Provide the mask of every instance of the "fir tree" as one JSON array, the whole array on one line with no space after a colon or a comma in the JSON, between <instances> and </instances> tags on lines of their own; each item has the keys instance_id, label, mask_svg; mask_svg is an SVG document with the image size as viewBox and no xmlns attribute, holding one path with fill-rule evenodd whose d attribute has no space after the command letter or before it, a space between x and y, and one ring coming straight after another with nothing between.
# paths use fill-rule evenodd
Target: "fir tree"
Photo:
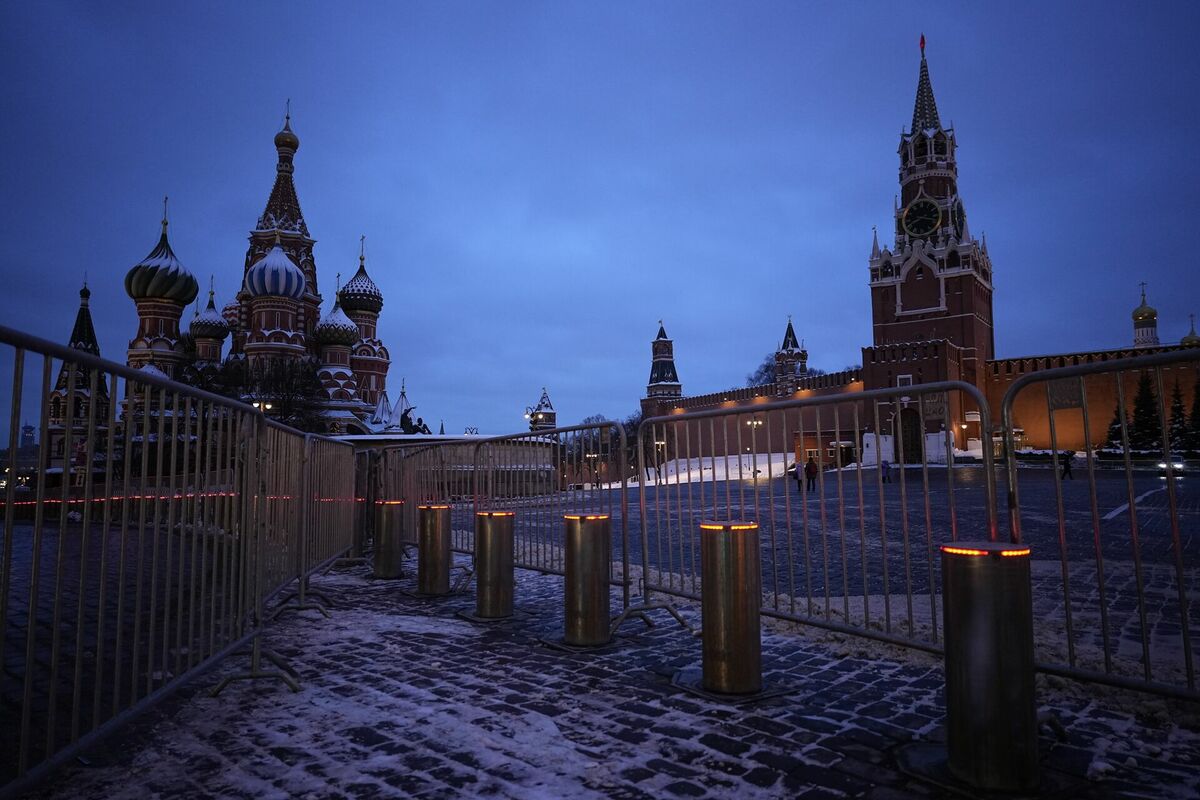
<instances>
[{"instance_id":1,"label":"fir tree","mask_svg":"<svg viewBox=\"0 0 1200 800\"><path fill-rule=\"evenodd\" d=\"M1123 445L1121 425L1123 416L1126 435L1129 435L1131 431L1131 425L1128 414L1123 414L1119 398L1114 408L1113 418L1108 428L1107 438L1104 447L1107 449L1120 451L1123 450Z\"/></svg>"},{"instance_id":2,"label":"fir tree","mask_svg":"<svg viewBox=\"0 0 1200 800\"><path fill-rule=\"evenodd\" d=\"M1185 409L1181 390L1177 379L1173 388L1170 402L1168 435L1170 448L1173 452L1186 450L1188 443L1189 423Z\"/></svg>"},{"instance_id":3,"label":"fir tree","mask_svg":"<svg viewBox=\"0 0 1200 800\"><path fill-rule=\"evenodd\" d=\"M1200 451L1200 378L1194 384L1192 401L1185 447L1190 451Z\"/></svg>"},{"instance_id":4,"label":"fir tree","mask_svg":"<svg viewBox=\"0 0 1200 800\"><path fill-rule=\"evenodd\" d=\"M1157 407L1157 400L1152 387L1151 377L1148 371L1143 371L1140 376L1134 402L1132 422L1132 429L1129 436L1131 450L1156 450L1160 448L1162 430Z\"/></svg>"}]
</instances>

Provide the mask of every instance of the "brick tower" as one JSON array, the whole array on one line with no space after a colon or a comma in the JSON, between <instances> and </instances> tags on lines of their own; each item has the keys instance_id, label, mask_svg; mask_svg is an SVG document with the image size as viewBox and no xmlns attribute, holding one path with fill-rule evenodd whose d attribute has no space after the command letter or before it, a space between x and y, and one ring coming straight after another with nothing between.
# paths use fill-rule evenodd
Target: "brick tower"
<instances>
[{"instance_id":1,"label":"brick tower","mask_svg":"<svg viewBox=\"0 0 1200 800\"><path fill-rule=\"evenodd\" d=\"M872 300L873 346L863 349L864 380L868 389L957 378L978 385L984 380L984 364L994 356L992 301L992 268L985 241L977 241L969 232L964 204L958 190L955 131L942 125L933 93L922 37L920 69L911 129L901 134L899 149L900 197L894 211L894 245L880 249L876 233L868 262Z\"/></svg>"}]
</instances>

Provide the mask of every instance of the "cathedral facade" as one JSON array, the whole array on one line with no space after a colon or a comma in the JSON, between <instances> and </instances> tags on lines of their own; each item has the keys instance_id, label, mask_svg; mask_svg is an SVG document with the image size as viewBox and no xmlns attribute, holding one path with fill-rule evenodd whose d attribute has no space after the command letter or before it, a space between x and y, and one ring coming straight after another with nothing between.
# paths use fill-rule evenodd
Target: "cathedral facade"
<instances>
[{"instance_id":1,"label":"cathedral facade","mask_svg":"<svg viewBox=\"0 0 1200 800\"><path fill-rule=\"evenodd\" d=\"M875 232L867 264L867 283L871 298L871 343L863 347L861 367L831 374L809 374L807 356L789 321L775 359L774 379L767 384L686 397L674 365L673 346L661 325L652 345L651 377L641 404L644 417L723 408L739 410L776 399L847 396L868 390L944 381L963 381L978 388L997 417L1007 388L1021 375L1057 367L1088 364L1200 345L1194 328L1177 344L1161 344L1157 332L1157 312L1147 303L1144 286L1140 303L1132 312L1133 330L1129 348L1011 358L996 357L993 309L993 269L985 237L975 238L968 225L965 201L959 193L955 130L944 126L938 112L923 43L911 128L901 133L898 149L899 185L891 243L882 247ZM1090 381L1086 400L1055 415L1055 441L1059 447L1083 450L1086 443L1102 445L1119 395L1113 379ZM948 399L955 448L971 451L996 445L1000 420L993 420L992 430L982 430L978 407L952 392ZM1014 407L1018 444L1039 449L1051 446L1051 429L1044 391L1018 394ZM807 416L805 441L790 441L782 430L771 446L807 455L846 439L848 430L830 430ZM922 420L913 405L900 411L914 424L891 425L903 431L906 441L892 445L910 457L922 450L921 433L938 432L942 424ZM1177 383L1188 404L1198 382L1195 365L1164 368L1165 381ZM872 428L874 410L859 402L858 436ZM1138 374L1125 375L1124 397L1134 397ZM885 422L880 433L891 430Z\"/></svg>"},{"instance_id":2,"label":"cathedral facade","mask_svg":"<svg viewBox=\"0 0 1200 800\"><path fill-rule=\"evenodd\" d=\"M290 114L273 140L277 155L275 180L263 212L252 229L237 292L220 311L211 285L204 310L197 308L186 327L181 318L200 292L197 280L181 263L170 246L165 208L160 239L153 251L126 274L125 288L135 305L139 325L127 348L127 365L208 388L218 379L242 387L233 393L271 413L274 383L299 376L310 381L321 431L334 434L362 434L384 430L393 420L385 386L391 358L376 329L384 301L380 290L368 274L361 244L357 272L335 292L332 304L324 315L311 236L294 185L294 159L301 142L290 126Z\"/></svg>"}]
</instances>

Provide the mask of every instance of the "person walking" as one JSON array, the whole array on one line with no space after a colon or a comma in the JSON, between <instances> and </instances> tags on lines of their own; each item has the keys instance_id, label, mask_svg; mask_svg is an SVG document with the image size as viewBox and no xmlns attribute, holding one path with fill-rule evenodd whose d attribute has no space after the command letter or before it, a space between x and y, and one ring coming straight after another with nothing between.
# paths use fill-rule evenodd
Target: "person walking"
<instances>
[{"instance_id":1,"label":"person walking","mask_svg":"<svg viewBox=\"0 0 1200 800\"><path fill-rule=\"evenodd\" d=\"M1074 457L1074 451L1065 451L1062 457L1062 470L1060 480L1073 479L1072 464Z\"/></svg>"},{"instance_id":2,"label":"person walking","mask_svg":"<svg viewBox=\"0 0 1200 800\"><path fill-rule=\"evenodd\" d=\"M882 476L881 481L883 483L890 483L890 472L891 464L887 459L883 459L880 464L880 468Z\"/></svg>"},{"instance_id":3,"label":"person walking","mask_svg":"<svg viewBox=\"0 0 1200 800\"><path fill-rule=\"evenodd\" d=\"M813 458L810 456L804 468L804 472L806 479L806 491L816 491L816 481L819 469Z\"/></svg>"}]
</instances>

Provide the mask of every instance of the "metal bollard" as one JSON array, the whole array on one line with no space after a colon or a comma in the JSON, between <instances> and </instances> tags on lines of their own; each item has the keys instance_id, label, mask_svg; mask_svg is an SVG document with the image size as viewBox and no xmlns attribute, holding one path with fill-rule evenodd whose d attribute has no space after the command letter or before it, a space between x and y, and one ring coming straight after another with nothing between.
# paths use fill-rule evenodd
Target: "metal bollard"
<instances>
[{"instance_id":1,"label":"metal bollard","mask_svg":"<svg viewBox=\"0 0 1200 800\"><path fill-rule=\"evenodd\" d=\"M451 514L449 505L420 505L418 509L418 573L417 590L420 594L443 595L450 593L450 572L452 564L451 541Z\"/></svg>"},{"instance_id":2,"label":"metal bollard","mask_svg":"<svg viewBox=\"0 0 1200 800\"><path fill-rule=\"evenodd\" d=\"M1035 705L1030 562L1028 546L997 543L958 543L941 547L945 652L948 768L954 776L977 788L998 791L1023 791L1038 786L1038 743Z\"/></svg>"},{"instance_id":3,"label":"metal bollard","mask_svg":"<svg viewBox=\"0 0 1200 800\"><path fill-rule=\"evenodd\" d=\"M403 499L402 500L377 501L375 505L375 530L373 560L373 577L392 579L402 577Z\"/></svg>"},{"instance_id":4,"label":"metal bollard","mask_svg":"<svg viewBox=\"0 0 1200 800\"><path fill-rule=\"evenodd\" d=\"M514 529L515 513L510 511L476 512L475 525L475 566L477 586L476 616L488 619L513 616L514 581Z\"/></svg>"},{"instance_id":5,"label":"metal bollard","mask_svg":"<svg viewBox=\"0 0 1200 800\"><path fill-rule=\"evenodd\" d=\"M760 606L761 602L761 572L758 523L753 522L701 522L703 675L702 685L705 690L725 694L750 694L762 691Z\"/></svg>"},{"instance_id":6,"label":"metal bollard","mask_svg":"<svg viewBox=\"0 0 1200 800\"><path fill-rule=\"evenodd\" d=\"M574 646L600 646L611 640L609 579L611 556L611 520L608 514L585 515L569 514L564 516L565 536L565 624L564 643Z\"/></svg>"}]
</instances>

